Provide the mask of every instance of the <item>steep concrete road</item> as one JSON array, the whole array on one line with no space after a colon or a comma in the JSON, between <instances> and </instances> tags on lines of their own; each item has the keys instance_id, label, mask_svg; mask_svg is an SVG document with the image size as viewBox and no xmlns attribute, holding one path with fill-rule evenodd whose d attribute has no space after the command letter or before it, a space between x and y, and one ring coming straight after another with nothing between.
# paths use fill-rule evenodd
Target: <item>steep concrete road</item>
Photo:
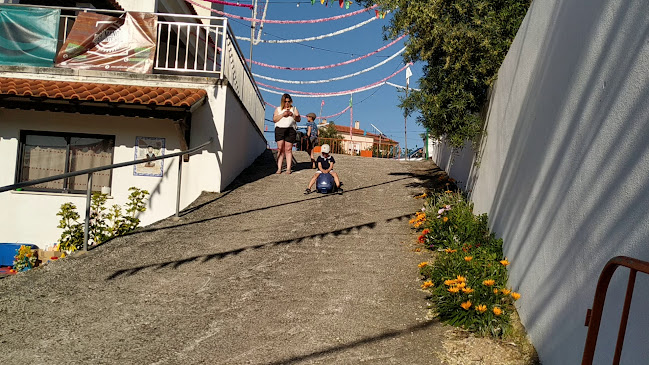
<instances>
[{"instance_id":1,"label":"steep concrete road","mask_svg":"<svg viewBox=\"0 0 649 365\"><path fill-rule=\"evenodd\" d=\"M336 169L344 182L344 195L302 194L313 173L304 152L297 152L298 168L292 175L275 175L274 159L267 151L222 194L205 193L176 221L169 219L107 243L87 253L48 264L46 266L0 280L0 363L68 364L439 364L433 353L440 350L443 327L435 320L427 320L426 295L420 288L417 265L423 258L412 250L415 237L407 222L422 202L412 198L423 191L423 181L417 178L417 169L434 167L424 162L403 162L336 155Z\"/></svg>"}]
</instances>

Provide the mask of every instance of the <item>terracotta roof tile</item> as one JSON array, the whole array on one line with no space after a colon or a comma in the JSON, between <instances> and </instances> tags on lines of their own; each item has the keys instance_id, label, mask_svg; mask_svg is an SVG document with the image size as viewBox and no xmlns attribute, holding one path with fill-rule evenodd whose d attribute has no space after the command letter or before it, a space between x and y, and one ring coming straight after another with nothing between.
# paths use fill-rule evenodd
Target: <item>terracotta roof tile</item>
<instances>
[{"instance_id":1,"label":"terracotta roof tile","mask_svg":"<svg viewBox=\"0 0 649 365\"><path fill-rule=\"evenodd\" d=\"M0 95L35 96L56 99L88 101L99 101L130 104L163 105L167 106L188 107L205 98L207 94L205 90L199 89L119 85L77 82L36 80L11 78L0 78Z\"/></svg>"}]
</instances>

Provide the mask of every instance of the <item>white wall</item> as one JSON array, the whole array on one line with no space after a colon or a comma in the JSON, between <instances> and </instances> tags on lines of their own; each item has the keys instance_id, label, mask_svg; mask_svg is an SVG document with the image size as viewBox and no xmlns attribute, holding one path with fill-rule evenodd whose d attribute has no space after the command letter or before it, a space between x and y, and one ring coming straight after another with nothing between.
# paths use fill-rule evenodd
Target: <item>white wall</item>
<instances>
[{"instance_id":1,"label":"white wall","mask_svg":"<svg viewBox=\"0 0 649 365\"><path fill-rule=\"evenodd\" d=\"M126 11L145 12L157 12L157 5L156 7L157 1L155 0L118 0L118 2L122 8Z\"/></svg>"},{"instance_id":2,"label":"white wall","mask_svg":"<svg viewBox=\"0 0 649 365\"><path fill-rule=\"evenodd\" d=\"M0 157L0 186L15 184L16 162L20 130L38 130L47 131L115 135L114 163L134 160L134 146L136 136L166 138L165 154L180 152L179 142L171 120L87 115L0 109ZM0 242L24 242L42 245L50 245L58 239L61 230L57 228L58 220L56 214L63 203L68 202L75 203L81 216L85 217L85 194L47 194L23 191L0 193ZM178 160L174 159L166 159L163 165L163 177L134 176L133 167L125 167L113 170L111 195L114 197L108 201L109 205L118 204L123 207L129 193L128 188L133 186L150 191L147 206L147 211L141 214L142 226L169 216L175 212Z\"/></svg>"},{"instance_id":3,"label":"white wall","mask_svg":"<svg viewBox=\"0 0 649 365\"><path fill-rule=\"evenodd\" d=\"M581 360L587 329L584 325L586 309L591 307L599 273L611 256L625 255L649 261L649 105L649 3L643 0L549 0L534 1L500 70L487 121L487 134L482 146L479 171L472 173L475 213L488 212L492 230L505 241L505 253L511 261L510 284L524 296L517 303L520 315L544 364L578 364ZM649 296L649 279L640 273L637 281L621 364L647 364L649 357L649 317L644 312ZM611 283L594 364L611 364L628 271L620 269Z\"/></svg>"}]
</instances>

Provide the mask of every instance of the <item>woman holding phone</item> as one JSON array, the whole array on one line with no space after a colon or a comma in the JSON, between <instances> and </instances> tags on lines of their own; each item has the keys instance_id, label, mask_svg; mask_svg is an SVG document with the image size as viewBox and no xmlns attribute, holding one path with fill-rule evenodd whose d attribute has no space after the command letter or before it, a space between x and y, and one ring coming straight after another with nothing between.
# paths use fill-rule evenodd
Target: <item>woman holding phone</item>
<instances>
[{"instance_id":1,"label":"woman holding phone","mask_svg":"<svg viewBox=\"0 0 649 365\"><path fill-rule=\"evenodd\" d=\"M297 136L296 132L297 124L301 119L298 109L292 105L292 97L288 94L282 94L281 105L274 110L273 121L275 124L275 141L277 142L278 150L277 164L278 168L276 174L280 174L282 170L283 160L286 159L286 173L291 175L292 155L292 148Z\"/></svg>"}]
</instances>

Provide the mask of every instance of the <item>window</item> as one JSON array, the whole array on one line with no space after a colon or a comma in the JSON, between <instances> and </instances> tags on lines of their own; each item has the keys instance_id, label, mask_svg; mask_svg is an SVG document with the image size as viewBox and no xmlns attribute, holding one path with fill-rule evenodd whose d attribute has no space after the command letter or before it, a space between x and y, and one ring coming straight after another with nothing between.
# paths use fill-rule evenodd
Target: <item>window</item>
<instances>
[{"instance_id":1,"label":"window","mask_svg":"<svg viewBox=\"0 0 649 365\"><path fill-rule=\"evenodd\" d=\"M21 131L18 167L17 182L23 182L96 167L112 164L115 136L63 133L36 131ZM85 193L87 189L87 175L80 175L71 178L61 179L24 188L24 190L61 192L70 193ZM93 173L92 191L100 191L102 186L111 186L111 170L107 170Z\"/></svg>"}]
</instances>

